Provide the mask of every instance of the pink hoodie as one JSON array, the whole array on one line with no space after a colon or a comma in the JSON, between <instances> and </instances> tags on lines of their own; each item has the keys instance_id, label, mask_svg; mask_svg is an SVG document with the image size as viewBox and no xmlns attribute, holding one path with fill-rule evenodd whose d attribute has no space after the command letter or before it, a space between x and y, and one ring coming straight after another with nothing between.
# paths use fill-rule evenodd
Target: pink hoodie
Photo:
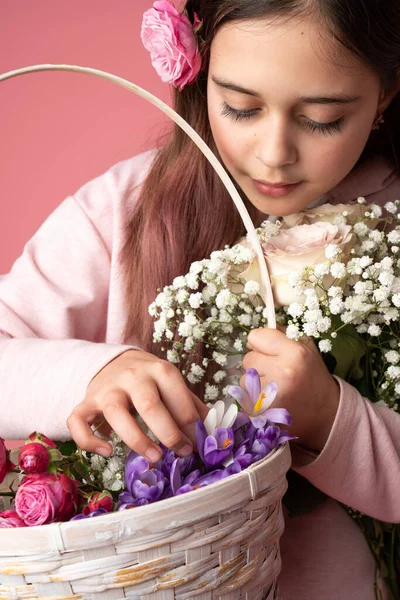
<instances>
[{"instance_id":1,"label":"pink hoodie","mask_svg":"<svg viewBox=\"0 0 400 600\"><path fill-rule=\"evenodd\" d=\"M68 438L66 420L75 405L83 399L88 384L100 369L129 347L121 343L126 314L124 304L124 276L118 260L123 241L123 225L154 157L153 151L117 164L104 174L83 186L75 195L67 198L52 214L28 243L9 274L0 279L0 409L3 416L0 423L0 437L22 439L34 430L39 430L55 439ZM342 390L339 409L327 444L318 456L300 447L293 446L294 469L330 497L311 513L300 517L287 518L282 544L283 570L280 580L282 600L374 600L374 562L359 530L334 499L382 520L400 522L400 416L384 407L372 404L346 383L340 381ZM381 204L400 196L400 181L382 161L377 162L355 169L324 201L349 203L361 195Z\"/></svg>"}]
</instances>

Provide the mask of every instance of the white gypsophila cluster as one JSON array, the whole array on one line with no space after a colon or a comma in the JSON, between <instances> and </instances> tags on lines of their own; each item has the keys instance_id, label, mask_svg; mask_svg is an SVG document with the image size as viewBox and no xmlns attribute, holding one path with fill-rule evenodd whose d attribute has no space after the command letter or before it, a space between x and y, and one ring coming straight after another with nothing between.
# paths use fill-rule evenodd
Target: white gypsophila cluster
<instances>
[{"instance_id":1,"label":"white gypsophila cluster","mask_svg":"<svg viewBox=\"0 0 400 600\"><path fill-rule=\"evenodd\" d=\"M376 205L369 206L366 213L354 222L346 221L346 216L343 212L346 224L351 224L354 237L354 244L349 256L345 256L338 246L330 243L325 249L325 262L289 274L288 281L297 299L280 312L285 315L286 334L289 339L299 340L305 335L315 339L321 353L335 352L335 340L340 341L342 335L348 335L347 343L351 345L351 336L359 338L365 346L372 367L375 398L382 400L391 407L397 409L397 399L400 395L400 348L400 335L398 323L400 314L400 261L397 255L400 243L400 228L397 216L399 200L384 206L390 216L382 217L382 208ZM359 204L364 204L364 198L359 198Z\"/></svg>"},{"instance_id":2,"label":"white gypsophila cluster","mask_svg":"<svg viewBox=\"0 0 400 600\"><path fill-rule=\"evenodd\" d=\"M109 441L112 447L112 454L108 459L94 454L91 458L91 466L93 470L99 472L102 480L103 485L105 490L117 492L123 490L124 486L124 472L126 457L129 450L127 447L115 433L112 433L111 438Z\"/></svg>"},{"instance_id":3,"label":"white gypsophila cluster","mask_svg":"<svg viewBox=\"0 0 400 600\"><path fill-rule=\"evenodd\" d=\"M155 319L153 341L161 344L167 360L176 365L191 384L196 384L205 380L210 362L218 366L218 370L211 376L206 389L206 399L211 403L223 397L224 382L227 376L226 366L230 355L242 355L245 351L248 333L253 329L265 325L266 319L265 307L260 296L260 284L256 281L242 282L238 275L252 263L255 256L246 241L213 253L210 258L192 263L188 274L174 278L172 284L159 291L153 303L149 307L149 313ZM266 240L277 233L279 225L266 222L257 230L261 239Z\"/></svg>"},{"instance_id":4,"label":"white gypsophila cluster","mask_svg":"<svg viewBox=\"0 0 400 600\"><path fill-rule=\"evenodd\" d=\"M324 259L315 264L295 269L286 276L286 282L293 291L293 301L276 310L277 322L285 326L287 338L298 341L305 335L314 339L321 353L334 355L342 340L351 345L352 338L365 347L363 369L369 369L375 398L396 409L400 390L400 334L398 324L400 313L400 246L399 201L388 202L384 207L385 213L379 205L365 206L365 198L361 197L356 200L361 209L338 212L332 211L331 224L351 226L352 246L346 248L338 243L329 243L323 249ZM222 398L226 389L226 377L233 377L229 364L229 357L246 353L247 336L251 330L266 325L268 312L260 295L260 284L256 281L243 282L239 276L255 259L247 241L212 253L210 258L192 263L188 274L175 278L172 284L160 291L148 311L155 319L153 341L162 343L167 359L178 366L190 383L199 383L206 379L205 398L210 404ZM267 220L256 231L263 244L279 233L282 223ZM216 365L216 373L208 375L208 367L212 364Z\"/></svg>"}]
</instances>

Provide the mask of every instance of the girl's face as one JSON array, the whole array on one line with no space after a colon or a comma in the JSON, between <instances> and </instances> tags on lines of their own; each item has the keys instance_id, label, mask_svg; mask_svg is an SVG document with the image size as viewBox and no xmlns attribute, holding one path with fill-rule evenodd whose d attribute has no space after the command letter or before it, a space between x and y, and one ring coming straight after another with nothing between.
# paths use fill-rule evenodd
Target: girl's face
<instances>
[{"instance_id":1,"label":"girl's face","mask_svg":"<svg viewBox=\"0 0 400 600\"><path fill-rule=\"evenodd\" d=\"M302 210L336 185L350 172L360 156L368 139L374 119L390 103L383 97L378 76L361 65L337 43L324 41L320 25L308 20L298 18L287 21L245 21L228 24L220 29L212 43L208 83L208 113L213 136L224 164L253 205L263 213L283 216Z\"/></svg>"}]
</instances>

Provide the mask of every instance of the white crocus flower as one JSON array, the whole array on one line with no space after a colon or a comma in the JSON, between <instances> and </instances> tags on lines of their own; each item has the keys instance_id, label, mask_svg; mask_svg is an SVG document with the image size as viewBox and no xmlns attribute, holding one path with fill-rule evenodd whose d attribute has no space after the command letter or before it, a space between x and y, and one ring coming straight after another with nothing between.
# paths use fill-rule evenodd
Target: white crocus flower
<instances>
[{"instance_id":1,"label":"white crocus flower","mask_svg":"<svg viewBox=\"0 0 400 600\"><path fill-rule=\"evenodd\" d=\"M208 435L211 435L217 427L230 428L234 423L237 417L238 409L235 404L231 404L227 410L224 402L221 400L216 402L209 412L204 422L205 427Z\"/></svg>"}]
</instances>

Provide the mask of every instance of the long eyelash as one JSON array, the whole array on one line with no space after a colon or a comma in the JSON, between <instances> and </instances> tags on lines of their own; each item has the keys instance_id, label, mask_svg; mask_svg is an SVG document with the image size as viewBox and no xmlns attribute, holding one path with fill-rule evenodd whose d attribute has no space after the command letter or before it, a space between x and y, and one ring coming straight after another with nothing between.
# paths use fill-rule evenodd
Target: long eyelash
<instances>
[{"instance_id":1,"label":"long eyelash","mask_svg":"<svg viewBox=\"0 0 400 600\"><path fill-rule=\"evenodd\" d=\"M234 109L224 102L221 113L222 116L227 116L233 119L234 121L238 121L252 118L258 113L259 109L239 110Z\"/></svg>"},{"instance_id":2,"label":"long eyelash","mask_svg":"<svg viewBox=\"0 0 400 600\"><path fill-rule=\"evenodd\" d=\"M340 133L342 129L342 125L344 118L342 117L334 122L328 123L319 123L314 121L306 120L302 122L302 126L309 130L313 133L317 131L325 135L331 135L335 133Z\"/></svg>"},{"instance_id":3,"label":"long eyelash","mask_svg":"<svg viewBox=\"0 0 400 600\"><path fill-rule=\"evenodd\" d=\"M309 120L304 120L301 125L313 133L318 132L324 135L332 135L335 133L340 133L342 129L343 117L342 117L335 121L330 123L320 123ZM243 120L250 119L256 116L260 109L238 110L234 109L226 103L223 103L221 114L223 116L228 116L237 122Z\"/></svg>"}]
</instances>

